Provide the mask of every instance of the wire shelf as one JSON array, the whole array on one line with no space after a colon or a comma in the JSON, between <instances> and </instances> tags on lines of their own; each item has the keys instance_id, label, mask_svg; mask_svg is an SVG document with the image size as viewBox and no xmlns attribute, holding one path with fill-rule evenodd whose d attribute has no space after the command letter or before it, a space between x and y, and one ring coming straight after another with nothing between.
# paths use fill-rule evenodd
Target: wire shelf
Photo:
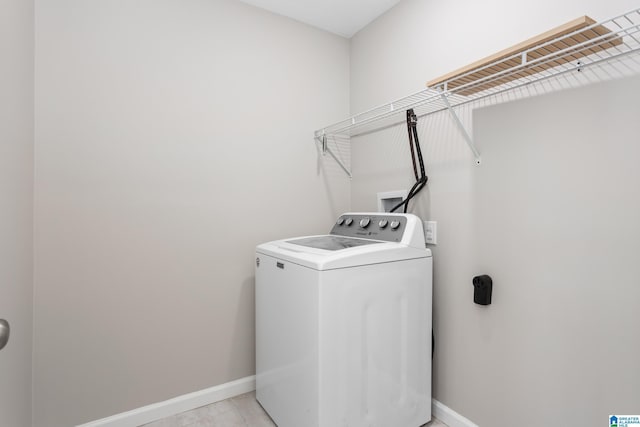
<instances>
[{"instance_id":1,"label":"wire shelf","mask_svg":"<svg viewBox=\"0 0 640 427\"><path fill-rule=\"evenodd\" d=\"M583 17L466 67L429 82L426 89L355 115L346 119L315 131L315 139L323 144L323 148L327 150L327 141L358 136L404 122L404 112L412 107L419 117L447 110L453 113L458 125L463 126L453 111L457 107L529 85L557 80L568 75L572 77L550 87L572 87L639 74L640 68L640 8L619 16L598 23L587 17ZM462 129L478 162L479 156L466 132ZM341 165L349 175L348 167Z\"/></svg>"}]
</instances>

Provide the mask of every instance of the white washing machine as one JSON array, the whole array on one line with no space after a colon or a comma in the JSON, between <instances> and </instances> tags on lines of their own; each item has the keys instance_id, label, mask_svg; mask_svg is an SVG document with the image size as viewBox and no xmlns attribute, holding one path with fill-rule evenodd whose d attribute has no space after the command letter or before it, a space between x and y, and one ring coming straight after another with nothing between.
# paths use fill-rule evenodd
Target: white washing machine
<instances>
[{"instance_id":1,"label":"white washing machine","mask_svg":"<svg viewBox=\"0 0 640 427\"><path fill-rule=\"evenodd\" d=\"M329 234L273 241L256 247L256 398L279 427L418 427L431 420L432 259L430 250L426 249L422 225L419 217L409 214L369 213L348 213L340 217Z\"/></svg>"}]
</instances>

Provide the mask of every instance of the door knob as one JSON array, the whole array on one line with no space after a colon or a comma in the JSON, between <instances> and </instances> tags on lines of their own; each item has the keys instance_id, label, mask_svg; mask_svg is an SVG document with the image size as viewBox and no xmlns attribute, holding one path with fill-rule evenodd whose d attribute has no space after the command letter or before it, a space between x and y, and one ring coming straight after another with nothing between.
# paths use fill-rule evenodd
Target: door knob
<instances>
[{"instance_id":1,"label":"door knob","mask_svg":"<svg viewBox=\"0 0 640 427\"><path fill-rule=\"evenodd\" d=\"M0 350L2 350L6 345L9 339L10 333L10 326L8 322L4 319L0 319Z\"/></svg>"}]
</instances>

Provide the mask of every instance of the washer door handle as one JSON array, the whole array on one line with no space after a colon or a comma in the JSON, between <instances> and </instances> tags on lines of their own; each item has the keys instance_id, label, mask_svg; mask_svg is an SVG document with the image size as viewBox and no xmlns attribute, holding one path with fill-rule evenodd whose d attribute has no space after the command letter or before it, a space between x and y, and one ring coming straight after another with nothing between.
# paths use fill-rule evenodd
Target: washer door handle
<instances>
[{"instance_id":1,"label":"washer door handle","mask_svg":"<svg viewBox=\"0 0 640 427\"><path fill-rule=\"evenodd\" d=\"M6 345L9 339L10 333L10 326L7 320L4 319L0 319L0 350L2 350Z\"/></svg>"}]
</instances>

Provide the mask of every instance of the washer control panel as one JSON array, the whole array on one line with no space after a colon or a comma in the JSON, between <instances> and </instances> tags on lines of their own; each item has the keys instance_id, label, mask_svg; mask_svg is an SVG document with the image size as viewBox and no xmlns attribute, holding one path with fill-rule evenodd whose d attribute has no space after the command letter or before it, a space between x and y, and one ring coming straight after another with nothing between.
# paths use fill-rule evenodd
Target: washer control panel
<instances>
[{"instance_id":1,"label":"washer control panel","mask_svg":"<svg viewBox=\"0 0 640 427\"><path fill-rule=\"evenodd\" d=\"M337 220L332 229L330 234L359 238L363 238L393 242L401 242L408 218L403 216L387 215L381 213L379 214L347 214L343 215Z\"/></svg>"}]
</instances>

